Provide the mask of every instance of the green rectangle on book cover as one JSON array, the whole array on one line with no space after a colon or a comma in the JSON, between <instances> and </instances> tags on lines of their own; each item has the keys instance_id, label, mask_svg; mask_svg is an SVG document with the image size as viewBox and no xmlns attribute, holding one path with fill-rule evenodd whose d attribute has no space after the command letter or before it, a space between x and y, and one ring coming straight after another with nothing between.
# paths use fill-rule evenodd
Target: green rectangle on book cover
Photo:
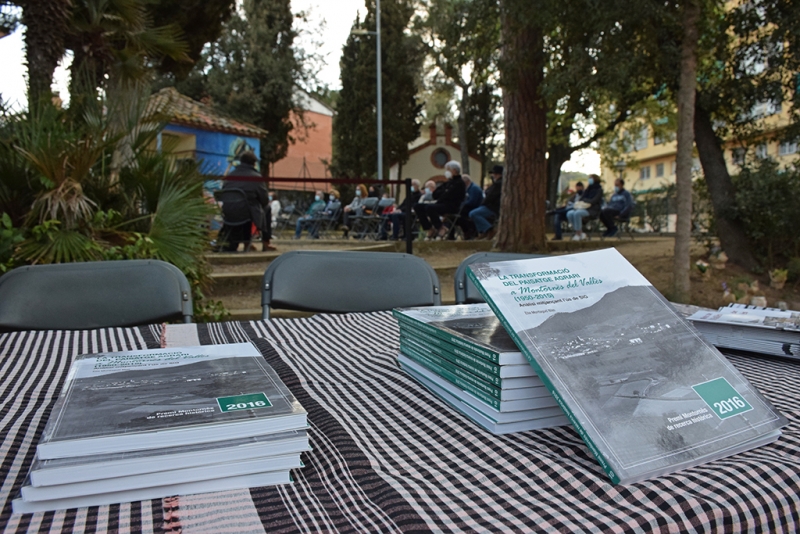
<instances>
[{"instance_id":1,"label":"green rectangle on book cover","mask_svg":"<svg viewBox=\"0 0 800 534\"><path fill-rule=\"evenodd\" d=\"M737 392L725 378L721 377L713 380L692 386L695 391L720 419L724 419L752 410L752 406Z\"/></svg>"},{"instance_id":2,"label":"green rectangle on book cover","mask_svg":"<svg viewBox=\"0 0 800 534\"><path fill-rule=\"evenodd\" d=\"M222 412L228 412L251 409L255 409L271 407L272 405L267 397L264 393L256 393L254 394L249 394L226 397L221 397L216 399Z\"/></svg>"}]
</instances>

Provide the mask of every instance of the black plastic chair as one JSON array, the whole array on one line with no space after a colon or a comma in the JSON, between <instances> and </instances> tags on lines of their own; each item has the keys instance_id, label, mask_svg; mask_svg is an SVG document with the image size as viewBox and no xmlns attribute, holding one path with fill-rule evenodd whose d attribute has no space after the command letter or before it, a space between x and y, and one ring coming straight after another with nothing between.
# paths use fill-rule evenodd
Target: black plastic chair
<instances>
[{"instance_id":1,"label":"black plastic chair","mask_svg":"<svg viewBox=\"0 0 800 534\"><path fill-rule=\"evenodd\" d=\"M86 262L19 267L0 277L0 331L31 330L74 330L141 325L176 320L191 323L193 318L191 288L184 274L172 264L156 260L121 260L116 261Z\"/></svg>"},{"instance_id":2,"label":"black plastic chair","mask_svg":"<svg viewBox=\"0 0 800 534\"><path fill-rule=\"evenodd\" d=\"M228 189L221 189L214 192L214 197L218 204L221 204L221 208L224 224L231 226L239 226L251 223L251 215L246 192L237 188L232 188Z\"/></svg>"},{"instance_id":3,"label":"black plastic chair","mask_svg":"<svg viewBox=\"0 0 800 534\"><path fill-rule=\"evenodd\" d=\"M506 261L545 257L545 255L495 252L479 252L469 256L462 261L456 270L454 283L455 289L455 298L457 304L481 303L485 301L477 288L472 281L468 278L467 271L468 266L475 263L485 263L499 261Z\"/></svg>"},{"instance_id":4,"label":"black plastic chair","mask_svg":"<svg viewBox=\"0 0 800 534\"><path fill-rule=\"evenodd\" d=\"M332 313L365 312L387 310L398 307L439 305L441 301L439 281L434 269L420 258L408 254L372 252L336 251L291 251L281 255L271 263L264 274L262 286L262 318L269 319L269 308Z\"/></svg>"},{"instance_id":5,"label":"black plastic chair","mask_svg":"<svg viewBox=\"0 0 800 534\"><path fill-rule=\"evenodd\" d=\"M361 214L350 217L351 222L350 225L351 229L349 234L359 239L363 239L366 236L369 229L370 221L378 217L376 212L380 199L376 197L367 197L363 202L359 209Z\"/></svg>"},{"instance_id":6,"label":"black plastic chair","mask_svg":"<svg viewBox=\"0 0 800 534\"><path fill-rule=\"evenodd\" d=\"M311 235L318 237L320 233L329 232L338 222L341 215L341 202L335 202L331 204L329 213L325 214L325 213L319 215L314 219L313 226L310 231Z\"/></svg>"}]
</instances>

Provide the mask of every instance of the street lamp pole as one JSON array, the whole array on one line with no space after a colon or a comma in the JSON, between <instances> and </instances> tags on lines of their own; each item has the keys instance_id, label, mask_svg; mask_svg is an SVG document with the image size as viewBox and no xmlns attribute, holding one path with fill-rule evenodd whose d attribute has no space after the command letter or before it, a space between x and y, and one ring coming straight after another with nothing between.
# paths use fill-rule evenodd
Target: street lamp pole
<instances>
[{"instance_id":1,"label":"street lamp pole","mask_svg":"<svg viewBox=\"0 0 800 534\"><path fill-rule=\"evenodd\" d=\"M351 31L352 35L376 35L376 59L377 115L377 179L383 180L383 131L382 108L382 81L381 42L381 23L380 0L376 0L376 31L374 32L359 28Z\"/></svg>"},{"instance_id":2,"label":"street lamp pole","mask_svg":"<svg viewBox=\"0 0 800 534\"><path fill-rule=\"evenodd\" d=\"M382 108L382 78L381 55L381 21L380 0L376 0L376 24L377 58L376 65L377 95L377 179L383 180L383 141Z\"/></svg>"}]
</instances>

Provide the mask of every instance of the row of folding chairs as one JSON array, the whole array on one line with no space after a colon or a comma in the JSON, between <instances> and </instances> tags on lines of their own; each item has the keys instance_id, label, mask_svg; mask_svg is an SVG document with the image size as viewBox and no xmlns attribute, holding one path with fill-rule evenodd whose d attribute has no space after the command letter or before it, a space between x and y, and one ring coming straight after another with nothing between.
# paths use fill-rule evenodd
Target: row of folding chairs
<instances>
[{"instance_id":1,"label":"row of folding chairs","mask_svg":"<svg viewBox=\"0 0 800 534\"><path fill-rule=\"evenodd\" d=\"M156 260L121 260L113 261L42 265L19 267L0 277L0 331L35 330L79 330L109 327L122 327L173 321L193 322L191 288L184 274L171 264ZM441 294L438 276L432 267L422 259L409 254L351 251L291 251L283 254L271 262L264 274L262 282L262 317L268 320L271 308L329 313L370 312L402 307L441 305ZM465 259L457 269L455 277L456 303L471 303L484 301L477 289L467 277L467 266L477 262L503 261L537 256L500 253L477 253Z\"/></svg>"}]
</instances>

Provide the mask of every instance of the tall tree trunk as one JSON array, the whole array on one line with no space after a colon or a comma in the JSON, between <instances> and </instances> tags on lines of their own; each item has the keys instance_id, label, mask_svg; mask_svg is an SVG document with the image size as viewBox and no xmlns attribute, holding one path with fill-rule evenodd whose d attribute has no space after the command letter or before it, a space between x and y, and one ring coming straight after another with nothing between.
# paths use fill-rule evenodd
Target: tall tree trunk
<instances>
[{"instance_id":1,"label":"tall tree trunk","mask_svg":"<svg viewBox=\"0 0 800 534\"><path fill-rule=\"evenodd\" d=\"M698 23L700 15L699 0L687 0L683 6L683 35L681 47L681 58L679 88L677 96L678 104L676 201L677 218L673 270L673 291L671 296L674 301L688 303L691 295L690 272L690 253L692 222L692 154L694 142L694 118L696 87L696 75L697 65L696 52L698 40Z\"/></svg>"},{"instance_id":2,"label":"tall tree trunk","mask_svg":"<svg viewBox=\"0 0 800 534\"><path fill-rule=\"evenodd\" d=\"M758 263L753 254L744 229L735 216L735 189L726 165L721 143L714 131L709 113L696 101L694 118L695 138L713 209L716 232L722 247L730 261L749 270L757 269Z\"/></svg>"},{"instance_id":3,"label":"tall tree trunk","mask_svg":"<svg viewBox=\"0 0 800 534\"><path fill-rule=\"evenodd\" d=\"M522 252L543 251L546 246L545 233L546 229L545 212L547 169L546 156L547 145L545 104L540 92L544 71L543 36L541 30L528 23L522 23L509 12L509 4L515 4L515 0L502 0L501 7L503 40L504 88L503 92L506 166L501 199L501 217L497 239L497 245L500 250Z\"/></svg>"},{"instance_id":4,"label":"tall tree trunk","mask_svg":"<svg viewBox=\"0 0 800 534\"><path fill-rule=\"evenodd\" d=\"M468 141L467 123L467 119L469 100L469 87L465 85L461 87L462 91L461 99L459 107L459 112L458 123L461 164L463 174L470 174L470 167Z\"/></svg>"},{"instance_id":5,"label":"tall tree trunk","mask_svg":"<svg viewBox=\"0 0 800 534\"><path fill-rule=\"evenodd\" d=\"M59 62L65 53L65 37L67 32L72 10L72 0L26 0L19 3L23 8L22 21L26 28L25 35L26 57L28 72L28 97L29 109L35 109L35 104L43 99L49 102L51 97L51 86L54 72Z\"/></svg>"}]
</instances>

